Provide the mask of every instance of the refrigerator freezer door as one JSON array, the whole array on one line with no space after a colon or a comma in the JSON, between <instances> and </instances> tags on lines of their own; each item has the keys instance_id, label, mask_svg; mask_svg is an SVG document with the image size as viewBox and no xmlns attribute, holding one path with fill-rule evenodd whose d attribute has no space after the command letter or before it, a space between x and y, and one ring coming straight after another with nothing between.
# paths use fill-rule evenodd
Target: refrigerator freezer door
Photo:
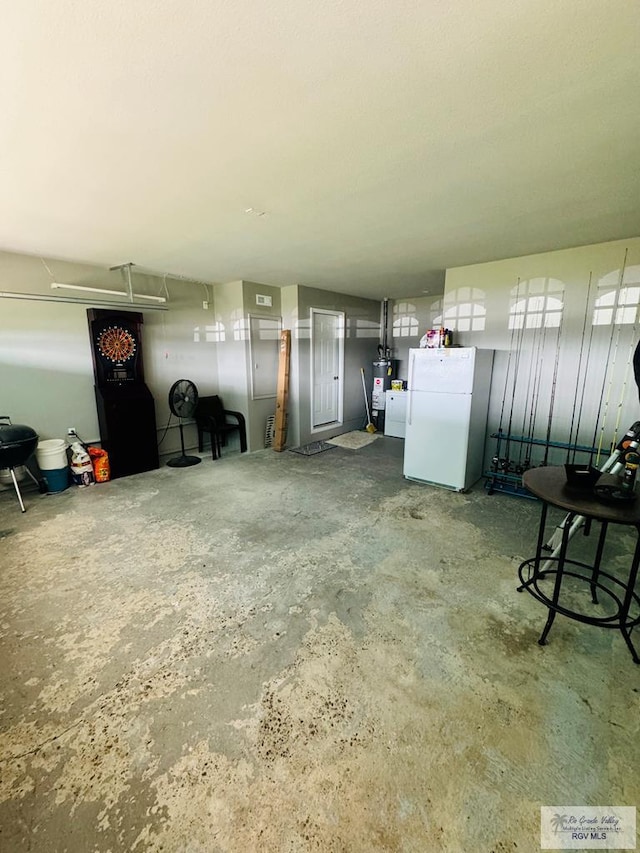
<instances>
[{"instance_id":1,"label":"refrigerator freezer door","mask_svg":"<svg viewBox=\"0 0 640 853\"><path fill-rule=\"evenodd\" d=\"M469 428L472 400L471 394L449 394L409 391L403 472L405 477L461 490L466 487L465 481L469 439Z\"/></svg>"},{"instance_id":2,"label":"refrigerator freezer door","mask_svg":"<svg viewBox=\"0 0 640 853\"><path fill-rule=\"evenodd\" d=\"M458 393L467 394L472 392L474 379L475 360L476 348L429 349L410 349L408 382L409 390L448 393Z\"/></svg>"}]
</instances>

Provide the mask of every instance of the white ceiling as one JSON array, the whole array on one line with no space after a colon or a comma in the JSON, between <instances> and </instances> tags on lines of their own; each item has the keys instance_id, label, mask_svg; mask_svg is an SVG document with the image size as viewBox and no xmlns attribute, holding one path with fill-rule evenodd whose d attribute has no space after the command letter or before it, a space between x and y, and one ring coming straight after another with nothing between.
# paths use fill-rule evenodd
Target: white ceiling
<instances>
[{"instance_id":1,"label":"white ceiling","mask_svg":"<svg viewBox=\"0 0 640 853\"><path fill-rule=\"evenodd\" d=\"M298 283L377 298L416 295L437 285L446 267L638 235L640 229L640 6L632 0L180 0L22 0L3 4L0 38L0 249L107 265L132 261L148 269L211 281L246 279L277 285Z\"/></svg>"}]
</instances>

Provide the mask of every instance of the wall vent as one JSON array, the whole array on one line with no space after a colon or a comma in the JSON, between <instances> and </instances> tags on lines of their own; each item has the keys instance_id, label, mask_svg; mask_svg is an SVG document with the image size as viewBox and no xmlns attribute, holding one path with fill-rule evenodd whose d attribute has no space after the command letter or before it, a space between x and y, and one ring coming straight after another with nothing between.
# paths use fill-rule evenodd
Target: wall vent
<instances>
[{"instance_id":1,"label":"wall vent","mask_svg":"<svg viewBox=\"0 0 640 853\"><path fill-rule=\"evenodd\" d=\"M260 306L268 307L272 307L272 297L264 295L256 294L256 304Z\"/></svg>"}]
</instances>

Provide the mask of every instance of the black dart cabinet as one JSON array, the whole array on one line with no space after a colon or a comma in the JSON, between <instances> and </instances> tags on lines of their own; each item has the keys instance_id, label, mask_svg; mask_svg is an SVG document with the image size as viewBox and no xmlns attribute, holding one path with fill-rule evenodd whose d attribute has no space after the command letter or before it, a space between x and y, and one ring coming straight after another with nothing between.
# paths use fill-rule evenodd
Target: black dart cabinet
<instances>
[{"instance_id":1,"label":"black dart cabinet","mask_svg":"<svg viewBox=\"0 0 640 853\"><path fill-rule=\"evenodd\" d=\"M109 309L87 309L95 382L95 391L101 442L102 447L108 452L112 479L159 468L154 400L145 383L141 339L143 314Z\"/></svg>"}]
</instances>

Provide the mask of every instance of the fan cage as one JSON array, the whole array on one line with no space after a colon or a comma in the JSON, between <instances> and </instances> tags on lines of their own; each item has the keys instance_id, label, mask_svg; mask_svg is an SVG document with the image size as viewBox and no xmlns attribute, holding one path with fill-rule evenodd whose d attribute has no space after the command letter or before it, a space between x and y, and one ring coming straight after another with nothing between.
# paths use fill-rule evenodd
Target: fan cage
<instances>
[{"instance_id":1,"label":"fan cage","mask_svg":"<svg viewBox=\"0 0 640 853\"><path fill-rule=\"evenodd\" d=\"M191 380L181 379L175 382L172 386L169 393L169 407L172 414L181 419L191 418L194 414L198 403L198 391L196 385ZM186 396L190 391L193 398L187 401ZM186 411L182 404L188 402L188 408Z\"/></svg>"}]
</instances>

